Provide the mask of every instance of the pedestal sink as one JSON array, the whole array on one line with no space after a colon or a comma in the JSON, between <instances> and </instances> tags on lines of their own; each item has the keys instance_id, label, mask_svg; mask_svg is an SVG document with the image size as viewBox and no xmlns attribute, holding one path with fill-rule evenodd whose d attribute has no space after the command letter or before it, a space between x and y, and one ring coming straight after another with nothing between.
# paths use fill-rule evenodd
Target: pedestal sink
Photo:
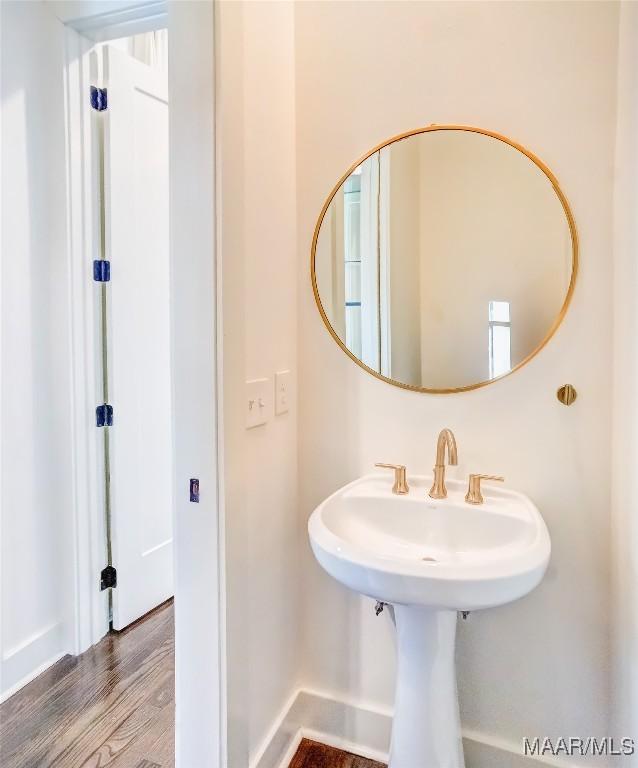
<instances>
[{"instance_id":1,"label":"pedestal sink","mask_svg":"<svg viewBox=\"0 0 638 768\"><path fill-rule=\"evenodd\" d=\"M522 597L536 587L544 575L550 555L550 540L544 521L534 504L524 495L505 488L483 488L484 503L477 507L464 502L466 484L453 480L447 480L448 498L435 500L427 496L432 478L410 477L410 494L394 495L387 477L374 474L357 480L337 491L314 510L308 526L311 545L317 561L330 575L352 590L394 606L398 641L398 670L389 768L460 768L464 766L454 663L457 611L469 611L497 606Z\"/></svg>"}]
</instances>

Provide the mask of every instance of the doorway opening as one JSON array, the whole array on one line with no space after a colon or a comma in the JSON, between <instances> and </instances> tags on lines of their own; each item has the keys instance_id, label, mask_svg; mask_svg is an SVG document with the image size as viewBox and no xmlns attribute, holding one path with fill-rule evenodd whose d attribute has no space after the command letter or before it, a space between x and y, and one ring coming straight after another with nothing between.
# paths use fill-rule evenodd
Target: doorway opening
<instances>
[{"instance_id":1,"label":"doorway opening","mask_svg":"<svg viewBox=\"0 0 638 768\"><path fill-rule=\"evenodd\" d=\"M126 768L135 736L148 729L146 714L162 708L164 726L169 712L177 765L216 768L224 763L225 741L223 525L219 481L217 272L216 217L214 6L211 0L106 0L102 3L26 2L2 2L3 158L12 157L11 177L3 170L3 185L12 184L10 219L14 248L11 290L16 294L11 343L24 357L11 376L15 422L24 440L12 440L11 472L11 505L3 505L3 552L12 551L12 580L3 579L3 632L0 641L0 763L9 766L61 765L100 763L104 754L119 750L113 768ZM89 720L94 716L108 727L99 746L91 743ZM157 73L167 44L171 47L166 100L166 73ZM147 755L136 761L171 766L174 758ZM138 683L146 683L157 692L151 702L142 697ZM64 695L75 694L73 706L59 708ZM35 385L42 401L31 414ZM57 709L60 720L45 722L43 717Z\"/></svg>"},{"instance_id":2,"label":"doorway opening","mask_svg":"<svg viewBox=\"0 0 638 768\"><path fill-rule=\"evenodd\" d=\"M0 708L2 764L8 768L100 764L172 768L175 761L174 546L174 490L169 203L168 29L163 27L98 43L76 36L82 49L74 94L66 94L80 106L83 143L72 148L86 160L86 192L81 225L86 241L72 279L84 282L86 355L76 362L93 405L80 425L84 444L93 445L94 477L78 538L78 550L87 549L76 570L84 597L76 607L76 653L69 653L34 676L18 681ZM33 717L22 716L27 706Z\"/></svg>"}]
</instances>

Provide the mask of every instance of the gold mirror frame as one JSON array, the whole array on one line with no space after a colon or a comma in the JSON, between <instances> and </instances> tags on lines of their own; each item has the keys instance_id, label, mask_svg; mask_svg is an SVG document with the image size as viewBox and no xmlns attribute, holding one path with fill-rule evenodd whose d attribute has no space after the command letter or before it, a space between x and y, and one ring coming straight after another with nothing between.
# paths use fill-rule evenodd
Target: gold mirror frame
<instances>
[{"instance_id":1,"label":"gold mirror frame","mask_svg":"<svg viewBox=\"0 0 638 768\"><path fill-rule=\"evenodd\" d=\"M339 180L330 193L323 206L314 231L311 249L311 278L314 296L321 316L330 334L342 350L361 368L382 381L407 390L433 394L448 394L469 391L483 387L506 378L524 366L540 352L554 335L564 318L572 298L578 271L578 236L574 218L568 202L555 176L545 163L525 147L501 134L488 130L470 126L448 124L442 125L434 124L429 126L399 134L377 145L351 165ZM464 131L490 137L516 149L529 158L548 178L562 206L568 222L572 241L572 269L570 281L563 305L548 332L536 348L508 372L499 376L470 385L453 388L429 388L403 383L385 376L366 365L349 350L334 329L328 318L321 301L318 290L315 265L317 243L320 229L329 206L342 185L359 165L384 147L409 137L435 131Z\"/></svg>"}]
</instances>

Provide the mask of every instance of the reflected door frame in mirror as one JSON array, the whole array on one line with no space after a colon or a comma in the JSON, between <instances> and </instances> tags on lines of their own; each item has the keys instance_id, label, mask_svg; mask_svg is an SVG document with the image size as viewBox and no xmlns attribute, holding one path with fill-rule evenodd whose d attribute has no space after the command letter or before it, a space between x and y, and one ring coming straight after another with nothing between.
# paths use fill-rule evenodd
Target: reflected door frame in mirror
<instances>
[{"instance_id":1,"label":"reflected door frame in mirror","mask_svg":"<svg viewBox=\"0 0 638 768\"><path fill-rule=\"evenodd\" d=\"M574 218L566 197L552 171L532 152L520 144L497 132L470 126L433 124L429 126L406 132L393 137L377 145L349 167L332 189L321 210L313 235L311 251L311 278L314 296L321 316L328 330L335 341L348 356L360 367L375 377L392 385L409 390L434 394L447 394L474 390L505 378L524 366L540 352L554 335L564 318L573 296L578 270L578 237ZM542 339L526 356L505 373L468 385L452 387L426 387L399 381L372 368L353 353L334 328L322 303L318 285L316 264L317 246L321 227L327 212L336 195L345 183L362 164L385 147L407 138L438 131L459 131L477 134L494 139L517 150L527 157L548 179L561 205L566 218L571 238L571 275L563 303L555 319Z\"/></svg>"}]
</instances>

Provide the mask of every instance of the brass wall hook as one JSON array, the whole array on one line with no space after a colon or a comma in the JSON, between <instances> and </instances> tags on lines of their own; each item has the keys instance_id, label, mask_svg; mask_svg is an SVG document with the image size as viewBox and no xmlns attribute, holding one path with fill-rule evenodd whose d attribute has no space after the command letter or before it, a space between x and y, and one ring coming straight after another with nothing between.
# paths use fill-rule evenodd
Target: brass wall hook
<instances>
[{"instance_id":1,"label":"brass wall hook","mask_svg":"<svg viewBox=\"0 0 638 768\"><path fill-rule=\"evenodd\" d=\"M556 395L558 400L564 405L568 406L572 405L577 398L578 394L574 387L570 384L567 384L560 387L557 391Z\"/></svg>"}]
</instances>

